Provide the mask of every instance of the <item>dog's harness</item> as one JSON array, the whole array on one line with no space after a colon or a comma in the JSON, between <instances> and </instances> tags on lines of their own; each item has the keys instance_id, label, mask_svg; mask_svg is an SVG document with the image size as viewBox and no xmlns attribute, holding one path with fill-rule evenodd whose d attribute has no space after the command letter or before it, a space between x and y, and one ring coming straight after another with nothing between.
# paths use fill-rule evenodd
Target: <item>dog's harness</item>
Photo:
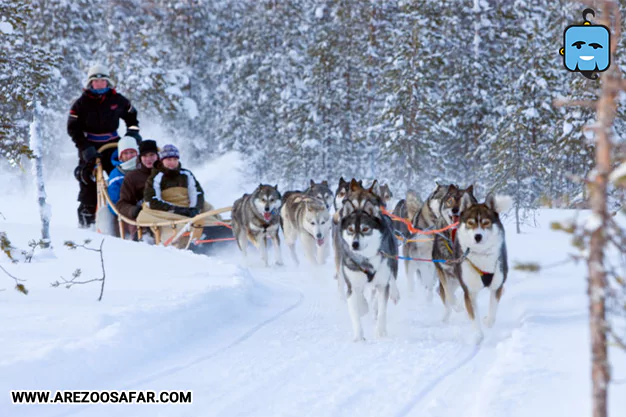
<instances>
[{"instance_id":1,"label":"dog's harness","mask_svg":"<svg viewBox=\"0 0 626 417\"><path fill-rule=\"evenodd\" d=\"M494 276L495 272L493 273L486 272L477 267L469 258L465 258L469 264L480 276L484 286L489 287L490 286Z\"/></svg>"}]
</instances>

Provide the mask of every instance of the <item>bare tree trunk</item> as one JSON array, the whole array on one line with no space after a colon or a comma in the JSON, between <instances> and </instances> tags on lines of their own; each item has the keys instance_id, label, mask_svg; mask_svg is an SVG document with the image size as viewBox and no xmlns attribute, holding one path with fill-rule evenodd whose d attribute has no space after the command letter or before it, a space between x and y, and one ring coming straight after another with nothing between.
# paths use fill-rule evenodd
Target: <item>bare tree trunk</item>
<instances>
[{"instance_id":1,"label":"bare tree trunk","mask_svg":"<svg viewBox=\"0 0 626 417\"><path fill-rule=\"evenodd\" d=\"M37 194L40 211L40 216L42 225L41 232L41 247L45 249L50 248L50 236L49 232L50 214L50 207L46 201L46 195L43 168L42 156L43 152L41 142L41 134L40 123L41 111L39 103L36 100L34 104L33 119L30 128L30 147L35 157L33 169L35 175L35 179L37 190Z\"/></svg>"},{"instance_id":2,"label":"bare tree trunk","mask_svg":"<svg viewBox=\"0 0 626 417\"><path fill-rule=\"evenodd\" d=\"M596 167L590 178L590 202L593 215L601 222L591 235L588 261L590 309L590 325L592 357L593 417L604 417L608 416L607 403L608 386L610 379L607 343L606 298L608 288L606 272L604 268L604 259L607 242L607 192L608 176L611 170L611 156L612 144L611 131L615 117L617 104L616 99L621 87L621 75L617 66L612 59L613 64L601 76L601 94L597 103L597 123L595 127L596 149L595 157ZM602 5L602 18L599 23L612 29L612 37L611 54L615 51L616 42L620 35L620 23L621 19L618 6L613 1L604 1Z\"/></svg>"}]
</instances>

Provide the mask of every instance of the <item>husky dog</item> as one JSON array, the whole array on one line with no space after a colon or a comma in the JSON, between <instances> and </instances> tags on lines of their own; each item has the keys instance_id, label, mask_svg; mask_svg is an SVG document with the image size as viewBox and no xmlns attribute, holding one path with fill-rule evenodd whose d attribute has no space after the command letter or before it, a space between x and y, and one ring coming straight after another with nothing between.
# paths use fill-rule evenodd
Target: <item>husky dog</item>
<instances>
[{"instance_id":1,"label":"husky dog","mask_svg":"<svg viewBox=\"0 0 626 417\"><path fill-rule=\"evenodd\" d=\"M468 187L467 190L460 190L455 184L443 185L437 183L437 187L422 206L413 220L413 227L422 230L436 229L447 226L458 220L460 200L464 192L473 193L473 186ZM432 293L436 280L434 264L430 262L416 262L407 260L404 265L407 276L409 293L414 291L414 278L417 273L426 293L426 299L429 304L432 300ZM403 247L403 255L407 257L429 259L433 259L433 241L428 241L429 236L417 235L412 237L425 240L424 242L407 242Z\"/></svg>"},{"instance_id":2,"label":"husky dog","mask_svg":"<svg viewBox=\"0 0 626 417\"><path fill-rule=\"evenodd\" d=\"M316 183L311 178L309 187L303 193L312 197L317 198L324 202L324 203L328 211L333 204L334 200L334 196L328 184L328 181L325 180L320 183Z\"/></svg>"},{"instance_id":3,"label":"husky dog","mask_svg":"<svg viewBox=\"0 0 626 417\"><path fill-rule=\"evenodd\" d=\"M484 288L491 290L489 312L484 319L484 323L488 328L494 324L499 301L503 292L503 286L506 281L508 272L507 253L505 239L505 231L499 215L510 208L512 201L510 197L489 195L484 203L478 204L471 199L470 195L464 194L461 204L461 218L454 249L455 256L460 256L470 249L464 262L456 265L456 275L463 290L466 310L475 327L477 344L482 341L483 337L476 300L478 293ZM442 297L447 297L448 291L444 291Z\"/></svg>"},{"instance_id":4,"label":"husky dog","mask_svg":"<svg viewBox=\"0 0 626 417\"><path fill-rule=\"evenodd\" d=\"M338 212L341 208L343 204L343 201L347 194L349 190L350 186L350 182L347 181L346 182L342 176L339 181L339 185L335 192L334 199L334 204L335 212Z\"/></svg>"},{"instance_id":5,"label":"husky dog","mask_svg":"<svg viewBox=\"0 0 626 417\"><path fill-rule=\"evenodd\" d=\"M266 238L272 239L277 265L283 265L282 255L280 250L279 227L279 212L281 205L281 195L278 190L278 186L260 184L252 194L245 194L233 204L231 220L234 235L241 251L247 258L247 240L254 244L261 253L262 260L268 267L268 259Z\"/></svg>"},{"instance_id":6,"label":"husky dog","mask_svg":"<svg viewBox=\"0 0 626 417\"><path fill-rule=\"evenodd\" d=\"M455 292L458 287L458 276L455 269L455 264L439 263L435 263L435 268L439 283L438 291L446 310L442 321L447 322L452 308L459 311L462 307L457 303ZM432 252L432 258L445 260L458 259L455 257L454 246L456 241L457 229L449 229L435 235ZM473 194L473 185L464 190L462 190L455 186L455 188L444 205L448 204L451 209L453 222L458 221L461 210L461 200L466 199L473 204L478 203ZM444 219L440 219L436 228L442 228L447 225Z\"/></svg>"},{"instance_id":7,"label":"husky dog","mask_svg":"<svg viewBox=\"0 0 626 417\"><path fill-rule=\"evenodd\" d=\"M362 208L357 208L349 197L343 205L340 227L340 273L347 286L347 295L349 310L352 322L355 342L364 340L360 317L368 312L367 302L365 298L365 291L369 289L373 290L372 303L374 307L376 319L376 337L383 337L387 335L386 324L387 303L389 298L396 303L399 299L399 294L396 283L398 264L396 257L397 249L395 238L393 234L391 220L385 216L379 216L378 207L368 201L364 203Z\"/></svg>"},{"instance_id":8,"label":"husky dog","mask_svg":"<svg viewBox=\"0 0 626 417\"><path fill-rule=\"evenodd\" d=\"M343 207L347 201L351 201L351 206L355 209L362 209L369 202L376 216L381 217L380 207L383 205L382 199L372 191L378 186L376 180L369 189L365 189L362 185L362 181L358 181L353 178L346 188L346 192L343 199L340 203L339 209L333 214L333 242L335 257L336 276L340 293L343 295L343 281L339 279L340 263L340 247L341 243L340 228L340 224L341 218L345 215L343 211ZM340 180L340 188L341 190L343 177Z\"/></svg>"},{"instance_id":9,"label":"husky dog","mask_svg":"<svg viewBox=\"0 0 626 417\"><path fill-rule=\"evenodd\" d=\"M385 207L389 204L393 197L393 194L390 189L387 183L380 185L380 190L378 194L382 199Z\"/></svg>"},{"instance_id":10,"label":"husky dog","mask_svg":"<svg viewBox=\"0 0 626 417\"><path fill-rule=\"evenodd\" d=\"M295 249L295 244L299 236L305 253L311 263L323 264L328 256L330 243L328 237L330 230L330 215L326 206L320 199L299 193L291 193L283 200L283 204L280 211L281 223L286 241L291 251L294 261L299 265L299 261Z\"/></svg>"},{"instance_id":11,"label":"husky dog","mask_svg":"<svg viewBox=\"0 0 626 417\"><path fill-rule=\"evenodd\" d=\"M419 211L423 203L415 190L408 190L407 193L406 198L399 201L396 205L393 211L394 215L412 222ZM401 222L394 222L394 228L403 238L407 239L410 235L407 225Z\"/></svg>"}]
</instances>

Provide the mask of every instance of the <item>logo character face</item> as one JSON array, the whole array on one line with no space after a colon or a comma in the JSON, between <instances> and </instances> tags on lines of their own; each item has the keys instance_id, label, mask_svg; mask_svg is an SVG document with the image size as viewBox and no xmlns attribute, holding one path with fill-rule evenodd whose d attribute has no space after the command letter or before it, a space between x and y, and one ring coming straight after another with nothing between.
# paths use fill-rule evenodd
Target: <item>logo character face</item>
<instances>
[{"instance_id":1,"label":"logo character face","mask_svg":"<svg viewBox=\"0 0 626 417\"><path fill-rule=\"evenodd\" d=\"M569 70L578 72L587 71L594 71L601 72L607 70L610 64L610 55L609 51L610 45L610 37L608 29L604 26L580 25L582 26L569 26L564 33L564 45L563 54L565 67Z\"/></svg>"}]
</instances>

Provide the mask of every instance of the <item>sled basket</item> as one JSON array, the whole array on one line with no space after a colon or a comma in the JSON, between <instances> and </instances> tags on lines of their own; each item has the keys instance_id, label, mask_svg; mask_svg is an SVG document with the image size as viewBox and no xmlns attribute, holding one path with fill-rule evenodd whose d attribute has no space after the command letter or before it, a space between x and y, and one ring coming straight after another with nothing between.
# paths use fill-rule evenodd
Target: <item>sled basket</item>
<instances>
[{"instance_id":1,"label":"sled basket","mask_svg":"<svg viewBox=\"0 0 626 417\"><path fill-rule=\"evenodd\" d=\"M138 238L142 240L142 228L149 228L154 233L155 244L162 244L168 246L175 244L180 248L188 249L192 243L192 235L189 231L201 223L203 230L203 238L195 241L194 246L212 244L228 240L234 240L229 220L212 221L205 218L232 211L232 207L226 207L208 211L199 214L193 218L147 223L130 219L120 213L111 201L105 179L101 161L99 156L96 160L95 170L97 185L97 200L96 223L98 225L98 216L104 216L107 211L110 216L108 208L112 209L116 216L119 229L119 237L125 238L125 225L136 226ZM117 146L116 142L103 145L98 149L99 153ZM171 237L162 242L166 230ZM103 224L108 223L110 219L101 219ZM98 229L98 233L105 233L105 230Z\"/></svg>"}]
</instances>

